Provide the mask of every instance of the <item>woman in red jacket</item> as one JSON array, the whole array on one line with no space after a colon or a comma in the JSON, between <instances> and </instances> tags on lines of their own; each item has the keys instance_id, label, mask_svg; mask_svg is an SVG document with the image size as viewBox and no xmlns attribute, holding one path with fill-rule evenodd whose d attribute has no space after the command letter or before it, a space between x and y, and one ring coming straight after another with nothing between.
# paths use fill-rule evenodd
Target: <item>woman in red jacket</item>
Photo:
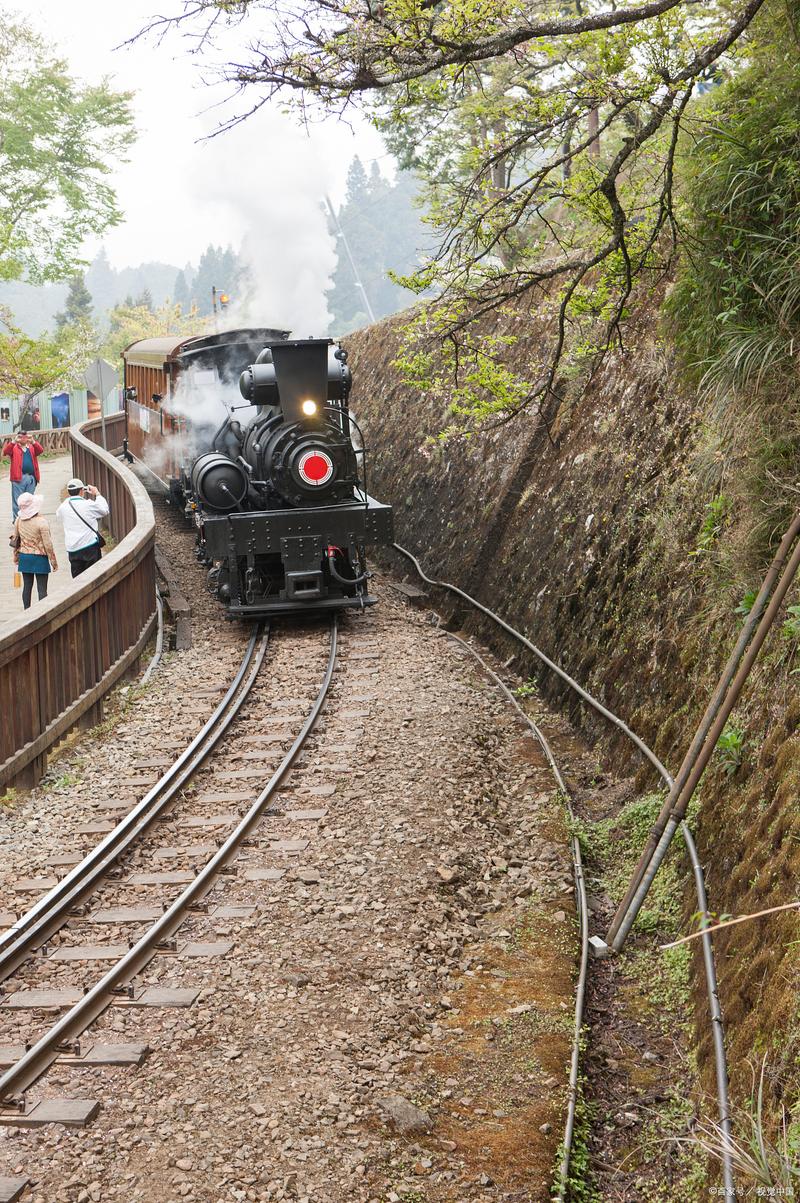
<instances>
[{"instance_id":1,"label":"woman in red jacket","mask_svg":"<svg viewBox=\"0 0 800 1203\"><path fill-rule=\"evenodd\" d=\"M15 438L4 445L2 451L3 457L10 457L11 463L10 474L12 497L12 522L16 521L18 514L18 498L23 492L33 494L41 476L37 457L44 452L43 446L35 440L31 440L27 431L20 431Z\"/></svg>"}]
</instances>

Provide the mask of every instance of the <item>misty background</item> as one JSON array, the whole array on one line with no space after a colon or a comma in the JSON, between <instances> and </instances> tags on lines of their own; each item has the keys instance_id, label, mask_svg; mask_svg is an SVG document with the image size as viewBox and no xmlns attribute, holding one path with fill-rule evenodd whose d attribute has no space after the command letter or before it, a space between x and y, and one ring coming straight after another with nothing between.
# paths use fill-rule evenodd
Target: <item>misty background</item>
<instances>
[{"instance_id":1,"label":"misty background","mask_svg":"<svg viewBox=\"0 0 800 1203\"><path fill-rule=\"evenodd\" d=\"M202 75L183 38L133 38L153 16L153 0L131 0L118 8L99 0L30 0L24 18L46 35L52 51L64 58L71 73L92 83L108 77L114 87L132 91L138 136L127 163L114 164L113 182L125 220L84 249L85 271L72 280L37 288L23 281L0 283L0 303L9 306L20 328L35 337L76 316L92 320L109 355L133 333L138 311L164 312L176 304L184 317L209 318L212 286L231 297L223 324L271 325L290 329L299 336L339 335L410 305L415 296L391 281L389 272L407 273L420 263L431 237L415 204L417 185L412 175L398 172L378 133L357 115L347 122L330 119L302 128L285 114L266 107L225 133L213 136L221 123L237 113L235 100ZM218 49L222 56L234 31L223 31Z\"/></svg>"},{"instance_id":2,"label":"misty background","mask_svg":"<svg viewBox=\"0 0 800 1203\"><path fill-rule=\"evenodd\" d=\"M416 204L417 181L404 171L387 180L374 160L369 173L357 155L349 167L344 198L338 209L302 192L286 193L284 207L270 202L269 229L261 227L258 196L251 197L252 227L238 246L210 241L194 260L181 263L145 259L122 267L113 266L102 243L83 274L71 281L36 287L19 280L0 284L0 302L9 305L19 326L32 336L56 328L65 318L88 317L104 334L113 328L116 309L146 308L152 312L169 305L180 305L183 315L212 316L212 289L228 294L225 325L242 323L291 327L298 336L340 335L405 308L416 299L412 293L393 282L389 273L407 274L419 263L423 248L431 238Z\"/></svg>"}]
</instances>

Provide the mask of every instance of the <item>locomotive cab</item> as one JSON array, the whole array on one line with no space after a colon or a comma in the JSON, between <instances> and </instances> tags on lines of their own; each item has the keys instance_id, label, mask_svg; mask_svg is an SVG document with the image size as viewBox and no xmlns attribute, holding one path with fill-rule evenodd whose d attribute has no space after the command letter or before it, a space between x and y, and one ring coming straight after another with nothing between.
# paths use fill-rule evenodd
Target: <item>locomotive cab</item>
<instances>
[{"instance_id":1,"label":"locomotive cab","mask_svg":"<svg viewBox=\"0 0 800 1203\"><path fill-rule=\"evenodd\" d=\"M357 428L347 405L352 379L345 352L326 339L271 342L241 375L240 390L244 400L255 407L255 416L243 427L229 417L215 437L212 449L196 458L190 470L190 499L197 519L199 555L209 566L209 586L230 614L261 616L307 609L362 607L374 602L367 589L366 544L392 542L392 510L367 494L364 453L355 448L353 434Z\"/></svg>"}]
</instances>

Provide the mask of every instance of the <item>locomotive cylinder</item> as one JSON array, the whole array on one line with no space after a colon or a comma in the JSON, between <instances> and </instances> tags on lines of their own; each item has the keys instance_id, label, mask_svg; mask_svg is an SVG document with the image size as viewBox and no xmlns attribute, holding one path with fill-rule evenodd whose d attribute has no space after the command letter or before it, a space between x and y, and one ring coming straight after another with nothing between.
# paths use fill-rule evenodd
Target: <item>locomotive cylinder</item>
<instances>
[{"instance_id":1,"label":"locomotive cylinder","mask_svg":"<svg viewBox=\"0 0 800 1203\"><path fill-rule=\"evenodd\" d=\"M211 452L200 456L193 464L191 472L192 489L209 509L223 512L235 509L239 506L247 494L248 484L247 476L242 466L221 453Z\"/></svg>"}]
</instances>

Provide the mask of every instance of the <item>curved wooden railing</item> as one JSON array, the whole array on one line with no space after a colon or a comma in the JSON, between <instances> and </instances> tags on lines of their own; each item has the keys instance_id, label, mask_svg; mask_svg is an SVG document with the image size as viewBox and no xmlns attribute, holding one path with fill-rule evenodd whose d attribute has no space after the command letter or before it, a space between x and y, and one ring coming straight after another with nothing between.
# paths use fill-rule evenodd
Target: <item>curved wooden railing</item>
<instances>
[{"instance_id":1,"label":"curved wooden railing","mask_svg":"<svg viewBox=\"0 0 800 1203\"><path fill-rule=\"evenodd\" d=\"M12 785L34 785L45 769L47 752L77 723L97 719L102 696L132 667L147 643L155 621L154 515L149 498L142 484L103 447L100 419L69 429L74 474L97 487L112 508L107 525L117 545L78 578L70 594L40 603L32 615L0 640L0 791ZM106 437L109 448L120 448L124 434L124 413L106 418Z\"/></svg>"}]
</instances>

